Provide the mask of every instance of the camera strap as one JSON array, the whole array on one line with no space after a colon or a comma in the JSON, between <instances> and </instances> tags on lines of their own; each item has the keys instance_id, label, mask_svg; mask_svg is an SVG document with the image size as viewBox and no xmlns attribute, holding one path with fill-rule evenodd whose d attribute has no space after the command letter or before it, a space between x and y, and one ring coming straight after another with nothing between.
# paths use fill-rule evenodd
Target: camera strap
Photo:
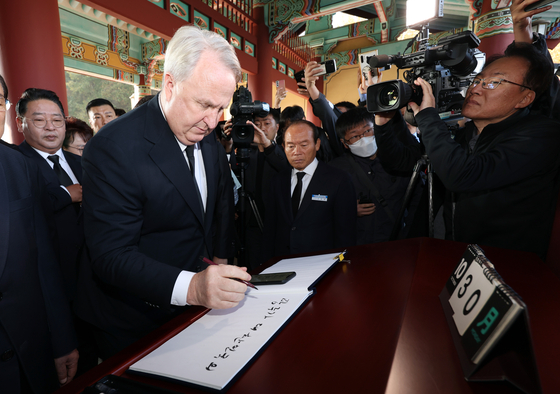
<instances>
[{"instance_id":1,"label":"camera strap","mask_svg":"<svg viewBox=\"0 0 560 394\"><path fill-rule=\"evenodd\" d=\"M368 189L382 206L386 212L391 221L395 223L395 218L393 214L390 210L387 202L383 196L380 193L371 180L366 174L362 168L358 165L350 153L346 153L347 160L350 162L361 184L367 187Z\"/></svg>"}]
</instances>

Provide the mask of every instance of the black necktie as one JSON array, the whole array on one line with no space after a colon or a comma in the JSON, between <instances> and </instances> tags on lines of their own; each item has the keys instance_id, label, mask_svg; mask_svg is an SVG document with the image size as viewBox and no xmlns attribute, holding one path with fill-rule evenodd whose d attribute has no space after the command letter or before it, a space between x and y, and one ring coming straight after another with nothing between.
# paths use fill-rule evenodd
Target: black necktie
<instances>
[{"instance_id":1,"label":"black necktie","mask_svg":"<svg viewBox=\"0 0 560 394\"><path fill-rule=\"evenodd\" d=\"M187 157L189 162L191 174L192 174L194 178L195 171L194 173L195 166L194 149L194 145L190 145L186 147L186 149Z\"/></svg>"},{"instance_id":2,"label":"black necktie","mask_svg":"<svg viewBox=\"0 0 560 394\"><path fill-rule=\"evenodd\" d=\"M69 176L64 170L61 166L59 162L59 156L55 155L51 155L47 158L54 164L53 168L58 178L61 185L66 187L74 184L73 183L73 182Z\"/></svg>"},{"instance_id":3,"label":"black necktie","mask_svg":"<svg viewBox=\"0 0 560 394\"><path fill-rule=\"evenodd\" d=\"M185 149L189 163L190 168L196 190L196 194L201 208L201 211L204 213L204 207L201 196L200 191L194 171L195 167L194 146L195 145L189 145ZM204 219L204 214L203 216Z\"/></svg>"},{"instance_id":4,"label":"black necktie","mask_svg":"<svg viewBox=\"0 0 560 394\"><path fill-rule=\"evenodd\" d=\"M305 174L305 172L301 171L296 174L297 176L297 183L295 187L294 191L292 195L292 205L293 217L295 217L299 208L300 201L301 197L302 187L302 180Z\"/></svg>"}]
</instances>

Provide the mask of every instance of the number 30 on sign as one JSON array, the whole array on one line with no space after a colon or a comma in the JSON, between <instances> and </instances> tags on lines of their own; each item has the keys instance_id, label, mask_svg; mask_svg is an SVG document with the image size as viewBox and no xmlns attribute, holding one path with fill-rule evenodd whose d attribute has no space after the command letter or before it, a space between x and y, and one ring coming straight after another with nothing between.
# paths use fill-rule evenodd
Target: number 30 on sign
<instances>
[{"instance_id":1,"label":"number 30 on sign","mask_svg":"<svg viewBox=\"0 0 560 394\"><path fill-rule=\"evenodd\" d=\"M467 261L463 259L453 274L454 278L458 283L449 301L453 311L453 318L459 334L462 336L481 310L494 291L495 285L485 277L481 266L476 259L469 265Z\"/></svg>"}]
</instances>

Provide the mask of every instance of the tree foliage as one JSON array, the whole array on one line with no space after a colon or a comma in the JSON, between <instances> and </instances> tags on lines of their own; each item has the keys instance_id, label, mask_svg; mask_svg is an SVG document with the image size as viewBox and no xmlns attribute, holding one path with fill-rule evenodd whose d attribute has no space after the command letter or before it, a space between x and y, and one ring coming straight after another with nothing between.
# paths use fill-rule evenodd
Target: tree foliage
<instances>
[{"instance_id":1,"label":"tree foliage","mask_svg":"<svg viewBox=\"0 0 560 394\"><path fill-rule=\"evenodd\" d=\"M85 75L67 71L65 72L68 101L68 115L81 119L87 122L88 118L85 109L88 102L96 98L104 98L112 102L115 108L121 108L128 112L131 110L131 102L129 97L134 94L134 86L116 81L110 81Z\"/></svg>"}]
</instances>

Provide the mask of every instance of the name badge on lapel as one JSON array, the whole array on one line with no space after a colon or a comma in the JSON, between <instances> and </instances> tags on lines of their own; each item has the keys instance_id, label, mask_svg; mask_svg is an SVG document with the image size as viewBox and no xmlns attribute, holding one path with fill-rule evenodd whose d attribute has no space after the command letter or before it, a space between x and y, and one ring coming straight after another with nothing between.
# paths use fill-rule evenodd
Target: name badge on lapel
<instances>
[{"instance_id":1,"label":"name badge on lapel","mask_svg":"<svg viewBox=\"0 0 560 394\"><path fill-rule=\"evenodd\" d=\"M320 201L327 202L329 196L323 195L317 194L319 195L312 195L312 201Z\"/></svg>"}]
</instances>

